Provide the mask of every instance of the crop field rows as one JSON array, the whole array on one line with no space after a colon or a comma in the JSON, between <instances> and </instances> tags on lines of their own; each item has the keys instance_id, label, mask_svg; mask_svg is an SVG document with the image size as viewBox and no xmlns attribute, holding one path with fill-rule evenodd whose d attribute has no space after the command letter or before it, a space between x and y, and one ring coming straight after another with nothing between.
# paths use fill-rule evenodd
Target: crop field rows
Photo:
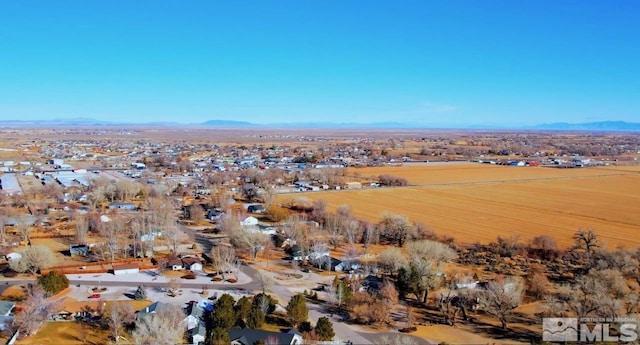
<instances>
[{"instance_id":1,"label":"crop field rows","mask_svg":"<svg viewBox=\"0 0 640 345\"><path fill-rule=\"evenodd\" d=\"M332 210L343 204L349 204L356 217L374 222L379 220L384 212L406 215L410 220L423 223L431 227L440 235L454 236L461 243L486 242L494 240L499 236L507 237L518 235L524 241L543 234L554 236L561 246L566 247L572 243L571 237L578 229L593 229L608 247L624 246L633 248L640 246L640 168L617 169L613 167L578 169L522 168L477 165L434 166L358 169L359 176L378 175L384 173L407 178L412 186L408 187L324 192L303 194L310 199L324 199Z\"/></svg>"}]
</instances>

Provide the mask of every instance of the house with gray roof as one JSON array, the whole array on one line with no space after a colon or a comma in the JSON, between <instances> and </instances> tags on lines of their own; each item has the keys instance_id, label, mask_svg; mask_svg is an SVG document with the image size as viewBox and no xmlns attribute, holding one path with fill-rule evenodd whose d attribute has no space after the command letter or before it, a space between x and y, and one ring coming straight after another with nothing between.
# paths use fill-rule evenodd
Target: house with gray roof
<instances>
[{"instance_id":1,"label":"house with gray roof","mask_svg":"<svg viewBox=\"0 0 640 345\"><path fill-rule=\"evenodd\" d=\"M229 330L230 342L231 345L252 345L261 340L268 344L289 345L300 345L303 341L302 335L293 329L285 333L280 333L246 328L244 329L234 328Z\"/></svg>"},{"instance_id":2,"label":"house with gray roof","mask_svg":"<svg viewBox=\"0 0 640 345\"><path fill-rule=\"evenodd\" d=\"M12 314L16 304L15 302L7 301L0 301L0 331L3 331L7 329L9 325L13 322L13 318L14 318Z\"/></svg>"},{"instance_id":3,"label":"house with gray roof","mask_svg":"<svg viewBox=\"0 0 640 345\"><path fill-rule=\"evenodd\" d=\"M136 319L138 319L157 312L164 309L168 308L172 305L168 303L159 302L155 302L150 305L136 312Z\"/></svg>"}]
</instances>

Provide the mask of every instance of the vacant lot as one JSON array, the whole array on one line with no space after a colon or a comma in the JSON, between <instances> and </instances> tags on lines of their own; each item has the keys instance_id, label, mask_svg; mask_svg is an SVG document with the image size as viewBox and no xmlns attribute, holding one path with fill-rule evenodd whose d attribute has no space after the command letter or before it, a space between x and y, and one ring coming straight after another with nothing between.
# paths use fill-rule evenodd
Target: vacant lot
<instances>
[{"instance_id":1,"label":"vacant lot","mask_svg":"<svg viewBox=\"0 0 640 345\"><path fill-rule=\"evenodd\" d=\"M108 344L108 340L109 332L100 328L97 324L82 325L76 322L61 322L46 322L40 331L33 336L20 340L15 344L22 345L45 345L49 344L54 345L80 345L84 344L97 345Z\"/></svg>"},{"instance_id":2,"label":"vacant lot","mask_svg":"<svg viewBox=\"0 0 640 345\"><path fill-rule=\"evenodd\" d=\"M427 224L439 234L453 236L461 243L488 242L502 236L520 235L524 241L535 236L545 234L554 236L561 245L568 246L571 242L571 235L580 229L593 229L610 248L616 246L635 247L640 246L640 211L640 167L627 167L623 168L611 167L580 169L563 169L496 166L477 164L456 164L412 167L357 168L358 176L373 176L388 174L407 178L411 186L399 188L386 188L351 191L335 191L303 194L310 199L325 199L331 210L342 204L350 205L355 216L374 222L378 221L384 212L406 215L410 220ZM292 199L294 195L286 195L282 199Z\"/></svg>"}]
</instances>

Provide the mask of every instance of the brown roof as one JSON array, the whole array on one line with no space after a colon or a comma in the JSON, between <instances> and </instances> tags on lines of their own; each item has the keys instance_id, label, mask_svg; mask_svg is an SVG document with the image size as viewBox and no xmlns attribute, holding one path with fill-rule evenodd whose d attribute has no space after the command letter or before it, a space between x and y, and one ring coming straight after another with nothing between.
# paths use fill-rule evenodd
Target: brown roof
<instances>
[{"instance_id":1,"label":"brown roof","mask_svg":"<svg viewBox=\"0 0 640 345\"><path fill-rule=\"evenodd\" d=\"M195 263L202 263L201 259L196 257L185 257L187 258L183 258L182 261L185 265L189 266Z\"/></svg>"},{"instance_id":2,"label":"brown roof","mask_svg":"<svg viewBox=\"0 0 640 345\"><path fill-rule=\"evenodd\" d=\"M177 258L174 258L176 259L169 260L166 265L168 267L170 267L176 265L178 266L182 266L183 263L181 259Z\"/></svg>"},{"instance_id":3,"label":"brown roof","mask_svg":"<svg viewBox=\"0 0 640 345\"><path fill-rule=\"evenodd\" d=\"M122 264L113 264L113 270L122 270L131 269L136 268L134 269L139 269L139 267L138 263L126 263Z\"/></svg>"}]
</instances>

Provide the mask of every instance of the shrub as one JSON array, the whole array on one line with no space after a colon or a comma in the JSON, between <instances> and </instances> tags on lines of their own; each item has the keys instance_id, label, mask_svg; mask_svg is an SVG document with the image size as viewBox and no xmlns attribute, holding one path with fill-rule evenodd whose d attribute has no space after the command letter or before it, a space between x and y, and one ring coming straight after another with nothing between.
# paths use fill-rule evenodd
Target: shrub
<instances>
[{"instance_id":1,"label":"shrub","mask_svg":"<svg viewBox=\"0 0 640 345\"><path fill-rule=\"evenodd\" d=\"M68 278L64 275L56 271L50 271L49 273L38 278L37 283L48 293L52 295L56 294L61 291L65 289L69 286L69 282Z\"/></svg>"},{"instance_id":2,"label":"shrub","mask_svg":"<svg viewBox=\"0 0 640 345\"><path fill-rule=\"evenodd\" d=\"M189 273L184 275L180 278L185 279L190 279L188 280L196 279L196 277L193 273Z\"/></svg>"},{"instance_id":3,"label":"shrub","mask_svg":"<svg viewBox=\"0 0 640 345\"><path fill-rule=\"evenodd\" d=\"M378 179L379 179L379 183L382 185L389 186L405 186L409 183L408 182L405 178L398 177L390 175L380 175Z\"/></svg>"},{"instance_id":4,"label":"shrub","mask_svg":"<svg viewBox=\"0 0 640 345\"><path fill-rule=\"evenodd\" d=\"M404 333L410 333L415 332L417 331L417 327L413 326L414 327L408 327L400 329L399 328L399 332Z\"/></svg>"},{"instance_id":5,"label":"shrub","mask_svg":"<svg viewBox=\"0 0 640 345\"><path fill-rule=\"evenodd\" d=\"M19 274L17 272L10 269L8 269L4 271L3 274L5 277L15 277Z\"/></svg>"}]
</instances>

